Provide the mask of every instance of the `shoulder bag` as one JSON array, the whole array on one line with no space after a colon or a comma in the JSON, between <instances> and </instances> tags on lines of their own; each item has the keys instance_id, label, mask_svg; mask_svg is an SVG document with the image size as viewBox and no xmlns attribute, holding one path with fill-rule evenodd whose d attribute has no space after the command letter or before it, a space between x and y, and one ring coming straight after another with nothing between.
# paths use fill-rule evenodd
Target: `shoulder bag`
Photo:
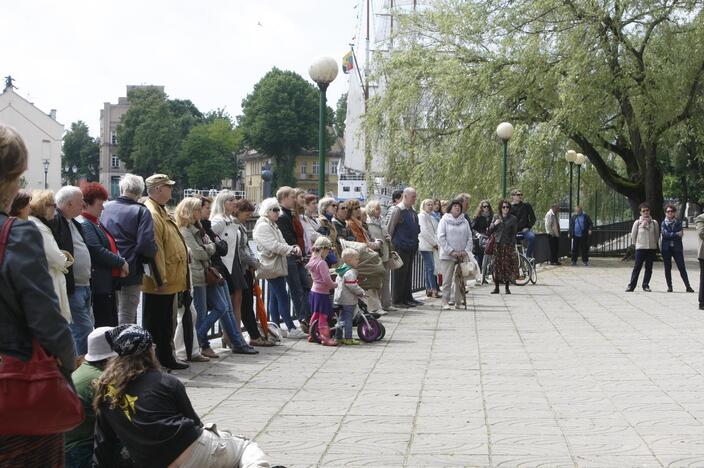
<instances>
[{"instance_id":1,"label":"shoulder bag","mask_svg":"<svg viewBox=\"0 0 704 468\"><path fill-rule=\"evenodd\" d=\"M391 270L395 270L401 268L404 264L404 263L399 254L395 251L391 251L389 255L389 261L388 259L389 265Z\"/></svg>"},{"instance_id":2,"label":"shoulder bag","mask_svg":"<svg viewBox=\"0 0 704 468\"><path fill-rule=\"evenodd\" d=\"M29 361L5 355L0 355L0 429L0 435L47 435L65 432L79 425L84 420L84 411L81 402L69 383L61 373L54 358L49 357L37 340L32 338L32 355ZM2 264L11 226L16 218L8 218L0 234L0 266Z\"/></svg>"},{"instance_id":3,"label":"shoulder bag","mask_svg":"<svg viewBox=\"0 0 704 468\"><path fill-rule=\"evenodd\" d=\"M496 239L495 234L492 233L486 242L485 248L484 250L486 255L493 255L494 253L496 243Z\"/></svg>"}]
</instances>

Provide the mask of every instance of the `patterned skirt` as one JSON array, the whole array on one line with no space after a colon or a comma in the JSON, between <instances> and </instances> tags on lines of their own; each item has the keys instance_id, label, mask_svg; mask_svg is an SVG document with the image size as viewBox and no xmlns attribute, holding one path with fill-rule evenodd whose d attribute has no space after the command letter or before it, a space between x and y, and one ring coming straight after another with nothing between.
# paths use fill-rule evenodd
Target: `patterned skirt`
<instances>
[{"instance_id":1,"label":"patterned skirt","mask_svg":"<svg viewBox=\"0 0 704 468\"><path fill-rule=\"evenodd\" d=\"M28 468L32 467L53 468L64 467L64 451L63 434L58 434L39 436L0 436L0 467L7 468Z\"/></svg>"},{"instance_id":2,"label":"patterned skirt","mask_svg":"<svg viewBox=\"0 0 704 468\"><path fill-rule=\"evenodd\" d=\"M493 276L494 282L503 283L515 281L518 271L518 259L516 254L514 245L508 244L500 244L496 243L495 250L493 257Z\"/></svg>"}]
</instances>

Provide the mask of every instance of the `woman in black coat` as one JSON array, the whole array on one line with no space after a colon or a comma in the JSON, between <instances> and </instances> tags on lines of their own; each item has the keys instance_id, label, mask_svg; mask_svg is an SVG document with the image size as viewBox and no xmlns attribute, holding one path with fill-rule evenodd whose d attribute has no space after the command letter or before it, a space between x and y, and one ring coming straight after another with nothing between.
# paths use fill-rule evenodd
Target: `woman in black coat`
<instances>
[{"instance_id":1,"label":"woman in black coat","mask_svg":"<svg viewBox=\"0 0 704 468\"><path fill-rule=\"evenodd\" d=\"M509 285L516 278L518 267L517 256L515 250L515 246L517 231L517 218L510 213L511 209L511 204L507 201L501 200L499 204L500 210L499 214L495 215L493 220L488 229L489 233L494 235L496 240L493 258L493 277L495 284L495 288L491 294L499 294L499 284L504 283L506 294L511 294Z\"/></svg>"}]
</instances>

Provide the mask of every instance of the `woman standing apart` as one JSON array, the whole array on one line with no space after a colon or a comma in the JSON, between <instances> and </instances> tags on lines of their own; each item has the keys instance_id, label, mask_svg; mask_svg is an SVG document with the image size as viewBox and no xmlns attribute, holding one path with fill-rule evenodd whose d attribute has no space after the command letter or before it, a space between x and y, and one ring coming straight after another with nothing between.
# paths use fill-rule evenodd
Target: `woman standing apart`
<instances>
[{"instance_id":1,"label":"woman standing apart","mask_svg":"<svg viewBox=\"0 0 704 468\"><path fill-rule=\"evenodd\" d=\"M438 289L437 279L435 275L434 252L438 249L438 242L437 233L433 219L433 212L434 202L430 199L426 199L421 202L421 210L418 216L420 226L419 243L419 250L422 256L425 276L426 292L426 297L440 297ZM443 278L446 278L443 273Z\"/></svg>"},{"instance_id":2,"label":"woman standing apart","mask_svg":"<svg viewBox=\"0 0 704 468\"><path fill-rule=\"evenodd\" d=\"M488 283L485 278L487 268L493 257L485 253L485 247L488 236L488 229L493 220L494 214L489 200L482 200L479 205L472 223L472 228L475 233L476 238L474 243L477 260L479 265L481 265L482 280L482 284Z\"/></svg>"},{"instance_id":3,"label":"woman standing apart","mask_svg":"<svg viewBox=\"0 0 704 468\"><path fill-rule=\"evenodd\" d=\"M665 208L666 217L663 221L661 233L661 249L664 263L666 280L669 292L673 292L671 271L672 269L672 257L674 259L681 277L685 285L687 292L693 293L695 291L691 288L684 260L682 239L683 233L682 221L676 218L677 209L674 205L668 204Z\"/></svg>"},{"instance_id":4,"label":"woman standing apart","mask_svg":"<svg viewBox=\"0 0 704 468\"><path fill-rule=\"evenodd\" d=\"M4 257L0 263L0 358L16 358L27 362L32 356L34 339L50 355L55 358L63 374L70 380L70 374L75 367L75 351L73 339L66 321L61 315L59 305L49 273L41 235L33 222L14 220L9 233ZM25 467L64 467L64 446L62 433L37 436L19 434L0 435L0 466ZM10 221L7 213L20 186L20 178L27 169L28 155L27 149L21 137L12 129L0 125L0 209L0 230ZM40 415L37 421L38 426L42 423Z\"/></svg>"},{"instance_id":5,"label":"woman standing apart","mask_svg":"<svg viewBox=\"0 0 704 468\"><path fill-rule=\"evenodd\" d=\"M94 327L109 326L113 327L118 325L117 301L115 289L118 279L129 275L129 267L127 261L120 255L113 237L99 220L103 210L103 204L108 198L107 190L100 183L92 182L83 186L82 191L85 204L80 220L91 259L91 277L92 305L95 322Z\"/></svg>"},{"instance_id":6,"label":"woman standing apart","mask_svg":"<svg viewBox=\"0 0 704 468\"><path fill-rule=\"evenodd\" d=\"M645 264L645 271L643 279L642 287L645 292L651 292L649 284L652 274L652 268L660 236L660 231L658 223L650 215L650 206L646 203L640 204L640 218L634 222L631 233L632 242L635 246L635 264L631 276L631 280L625 292L632 292L635 288L644 262Z\"/></svg>"},{"instance_id":7,"label":"woman standing apart","mask_svg":"<svg viewBox=\"0 0 704 468\"><path fill-rule=\"evenodd\" d=\"M449 205L449 212L444 215L440 221L437 236L437 240L440 250L441 269L443 277L442 302L442 309L447 310L451 308L449 301L452 287L454 281L455 299L455 308L459 310L464 298L460 297L461 285L458 281L465 281L454 274L455 269L460 261L472 255L473 239L471 227L462 212L462 202L454 199Z\"/></svg>"},{"instance_id":8,"label":"woman standing apart","mask_svg":"<svg viewBox=\"0 0 704 468\"><path fill-rule=\"evenodd\" d=\"M288 329L288 338L297 339L305 338L306 334L296 328L290 314L290 300L286 290L286 277L288 273L287 255L301 256L299 245L288 245L285 241L283 235L276 224L281 210L280 206L276 198L267 198L260 203L259 216L254 228L253 237L261 256L259 272L259 277L267 280L272 295L276 301L276 311L272 311L272 315L283 319Z\"/></svg>"},{"instance_id":9,"label":"woman standing apart","mask_svg":"<svg viewBox=\"0 0 704 468\"><path fill-rule=\"evenodd\" d=\"M501 283L505 284L505 290L506 294L511 294L509 285L516 278L518 267L517 256L515 250L515 246L517 231L517 218L510 213L511 209L511 204L507 201L501 200L499 204L500 208L500 213L494 216L494 218L488 229L489 234L494 234L496 243L495 250L492 261L493 271L493 277L495 284L495 288L490 294L499 294L499 289Z\"/></svg>"}]
</instances>

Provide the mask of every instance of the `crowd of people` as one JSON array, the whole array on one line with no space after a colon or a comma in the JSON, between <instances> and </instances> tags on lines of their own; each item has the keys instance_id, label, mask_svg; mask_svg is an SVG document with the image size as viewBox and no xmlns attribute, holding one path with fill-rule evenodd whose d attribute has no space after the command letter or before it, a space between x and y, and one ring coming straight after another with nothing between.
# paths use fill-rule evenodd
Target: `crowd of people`
<instances>
[{"instance_id":1,"label":"crowd of people","mask_svg":"<svg viewBox=\"0 0 704 468\"><path fill-rule=\"evenodd\" d=\"M461 308L466 263L474 264L476 285L485 284L490 266L495 294L509 294L517 273L516 239L525 241L527 257L533 258L536 215L520 190L511 191L511 200L499 200L496 213L489 200L481 200L472 214L469 194L461 193L449 200L424 199L417 206L417 192L411 187L396 191L385 214L378 199L362 205L356 200L340 201L328 196L320 198L299 188L283 187L257 206L225 189L214 197L185 197L173 208L169 207L175 182L163 173L146 178L126 173L119 182L120 196L110 201L105 187L95 182L29 193L18 188L29 157L23 141L12 129L0 126L0 359L33 360L39 346L55 358L59 370L72 383L85 408L85 421L65 436L61 433L0 435L0 466L29 466L41 446L43 466L71 466L143 464L158 466L219 466L225 460L248 466L269 466L256 444L203 424L193 410L181 382L167 373L221 357L211 343L213 328L219 321L223 347L242 355L258 354L258 347L274 346L255 308L260 281L266 281L268 321L280 327L286 339L304 339L327 346L360 344L352 335L353 316L359 304L376 316L424 304L413 296L411 276L418 252L422 258L427 300L439 299L440 309ZM635 265L627 291L634 291L642 266L646 265L642 288L648 292L656 248L663 252L668 291L672 291L671 264L675 261L688 292L693 292L684 266L681 225L673 205L668 205L662 227L650 215L650 207L644 203L631 233L635 251ZM589 239L594 224L579 206L569 222L572 264L589 264ZM545 216L545 227L550 240L550 263L559 265L559 205L553 205ZM701 285L704 275L704 217L696 218L700 245L700 308L704 308ZM340 310L334 335L329 322L337 306ZM246 225L256 211L258 216L251 234Z\"/></svg>"}]
</instances>

